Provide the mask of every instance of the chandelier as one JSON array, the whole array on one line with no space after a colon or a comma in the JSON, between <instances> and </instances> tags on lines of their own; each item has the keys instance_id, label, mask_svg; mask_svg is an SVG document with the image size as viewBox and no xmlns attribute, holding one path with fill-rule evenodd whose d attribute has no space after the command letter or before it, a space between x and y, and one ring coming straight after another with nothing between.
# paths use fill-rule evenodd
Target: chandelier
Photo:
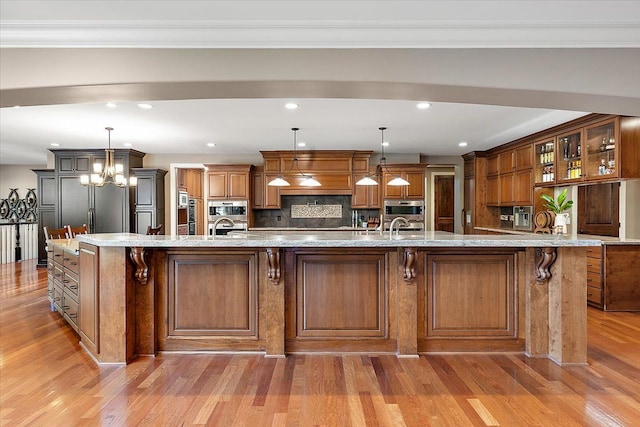
<instances>
[{"instance_id":1,"label":"chandelier","mask_svg":"<svg viewBox=\"0 0 640 427\"><path fill-rule=\"evenodd\" d=\"M300 169L298 164L297 153L297 132L300 128L291 128L294 133L293 144L293 156L291 166L289 170L286 175L291 174L295 165L296 168L299 175L303 177L303 179L300 183L301 186L321 186L321 183L314 179L313 176L304 174ZM268 184L270 186L289 186L290 184L284 177L281 173L275 179L271 180Z\"/></svg>"},{"instance_id":2,"label":"chandelier","mask_svg":"<svg viewBox=\"0 0 640 427\"><path fill-rule=\"evenodd\" d=\"M407 186L411 184L409 182L398 175L394 175L388 170L384 150L386 144L384 140L384 132L386 129L386 127L380 127L379 129L381 132L381 154L380 161L379 165L381 169L386 170L387 173L394 177L386 184L392 186ZM357 181L355 185L367 186L374 185L378 185L378 182L370 175L366 175L366 176Z\"/></svg>"},{"instance_id":3,"label":"chandelier","mask_svg":"<svg viewBox=\"0 0 640 427\"><path fill-rule=\"evenodd\" d=\"M90 175L82 175L80 178L82 185L89 186L101 187L108 183L114 184L119 187L133 186L137 186L137 177L130 177L128 181L124 174L124 169L123 164L115 162L115 150L111 148L110 135L114 128L108 127L104 128L108 131L108 149L105 150L105 160L104 165L98 161L93 164L93 173Z\"/></svg>"}]
</instances>

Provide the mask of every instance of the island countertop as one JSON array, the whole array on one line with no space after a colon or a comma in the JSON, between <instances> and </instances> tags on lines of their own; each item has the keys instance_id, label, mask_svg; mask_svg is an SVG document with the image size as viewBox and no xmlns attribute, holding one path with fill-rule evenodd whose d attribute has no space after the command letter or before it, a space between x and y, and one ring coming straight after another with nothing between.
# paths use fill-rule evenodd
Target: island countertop
<instances>
[{"instance_id":1,"label":"island countertop","mask_svg":"<svg viewBox=\"0 0 640 427\"><path fill-rule=\"evenodd\" d=\"M105 247L131 247L135 246L146 247L402 247L406 246L421 247L558 247L601 246L602 239L565 236L535 235L497 235L493 236L467 235L435 231L395 235L390 238L388 233L381 235L377 233L360 231L345 232L317 231L250 231L248 232L235 232L225 236L185 235L160 235L152 236L129 233L113 233L76 235L78 241ZM640 243L640 239L633 242Z\"/></svg>"}]
</instances>

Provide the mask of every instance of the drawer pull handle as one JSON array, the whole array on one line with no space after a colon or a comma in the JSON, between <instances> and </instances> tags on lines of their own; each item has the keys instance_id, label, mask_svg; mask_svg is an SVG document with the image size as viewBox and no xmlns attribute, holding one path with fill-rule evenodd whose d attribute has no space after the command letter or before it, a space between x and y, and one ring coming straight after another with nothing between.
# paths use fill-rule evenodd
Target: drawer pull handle
<instances>
[{"instance_id":1,"label":"drawer pull handle","mask_svg":"<svg viewBox=\"0 0 640 427\"><path fill-rule=\"evenodd\" d=\"M70 318L74 318L74 320L77 316L77 313L67 313L67 314Z\"/></svg>"},{"instance_id":2,"label":"drawer pull handle","mask_svg":"<svg viewBox=\"0 0 640 427\"><path fill-rule=\"evenodd\" d=\"M71 265L75 265L73 266L77 265L77 262L73 261L72 260Z\"/></svg>"},{"instance_id":3,"label":"drawer pull handle","mask_svg":"<svg viewBox=\"0 0 640 427\"><path fill-rule=\"evenodd\" d=\"M57 297L54 297L54 301L60 301L60 297L59 296L55 296Z\"/></svg>"},{"instance_id":4,"label":"drawer pull handle","mask_svg":"<svg viewBox=\"0 0 640 427\"><path fill-rule=\"evenodd\" d=\"M68 287L72 290L73 290L77 291L78 287L77 285L73 285Z\"/></svg>"},{"instance_id":5,"label":"drawer pull handle","mask_svg":"<svg viewBox=\"0 0 640 427\"><path fill-rule=\"evenodd\" d=\"M592 293L588 293L587 296L589 297L593 295Z\"/></svg>"},{"instance_id":6,"label":"drawer pull handle","mask_svg":"<svg viewBox=\"0 0 640 427\"><path fill-rule=\"evenodd\" d=\"M71 307L69 306L64 306L62 307L64 311L66 311Z\"/></svg>"},{"instance_id":7,"label":"drawer pull handle","mask_svg":"<svg viewBox=\"0 0 640 427\"><path fill-rule=\"evenodd\" d=\"M65 284L70 282L70 280L66 279L62 280L63 284L64 282Z\"/></svg>"},{"instance_id":8,"label":"drawer pull handle","mask_svg":"<svg viewBox=\"0 0 640 427\"><path fill-rule=\"evenodd\" d=\"M588 282L592 282L593 280L590 278L587 279Z\"/></svg>"},{"instance_id":9,"label":"drawer pull handle","mask_svg":"<svg viewBox=\"0 0 640 427\"><path fill-rule=\"evenodd\" d=\"M58 254L54 254L54 257L59 257L62 255Z\"/></svg>"}]
</instances>

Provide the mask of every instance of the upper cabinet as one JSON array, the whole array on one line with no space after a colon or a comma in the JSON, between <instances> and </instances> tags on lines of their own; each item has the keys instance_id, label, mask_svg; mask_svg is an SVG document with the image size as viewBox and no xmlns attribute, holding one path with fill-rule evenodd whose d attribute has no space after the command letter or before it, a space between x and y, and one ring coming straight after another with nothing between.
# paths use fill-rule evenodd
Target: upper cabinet
<instances>
[{"instance_id":1,"label":"upper cabinet","mask_svg":"<svg viewBox=\"0 0 640 427\"><path fill-rule=\"evenodd\" d=\"M249 200L250 194L250 172L253 165L207 165L208 169L207 178L208 176L208 198L212 200L230 199L241 200Z\"/></svg>"},{"instance_id":2,"label":"upper cabinet","mask_svg":"<svg viewBox=\"0 0 640 427\"><path fill-rule=\"evenodd\" d=\"M177 170L177 187L186 190L190 199L202 199L203 195L203 169L181 168Z\"/></svg>"},{"instance_id":3,"label":"upper cabinet","mask_svg":"<svg viewBox=\"0 0 640 427\"><path fill-rule=\"evenodd\" d=\"M571 183L607 181L631 178L640 178L640 151L637 147L640 142L640 117L610 117L603 120L592 122L534 142L535 162L535 186L552 185L566 185Z\"/></svg>"},{"instance_id":4,"label":"upper cabinet","mask_svg":"<svg viewBox=\"0 0 640 427\"><path fill-rule=\"evenodd\" d=\"M383 169L382 178L382 187L383 199L424 199L425 195L425 174L426 164L391 164ZM409 182L409 186L393 186L386 184L395 177L401 177Z\"/></svg>"},{"instance_id":5,"label":"upper cabinet","mask_svg":"<svg viewBox=\"0 0 640 427\"><path fill-rule=\"evenodd\" d=\"M487 157L487 169L486 204L490 206L532 205L533 189L532 183L533 149L532 144L526 144L513 149L498 152Z\"/></svg>"}]
</instances>

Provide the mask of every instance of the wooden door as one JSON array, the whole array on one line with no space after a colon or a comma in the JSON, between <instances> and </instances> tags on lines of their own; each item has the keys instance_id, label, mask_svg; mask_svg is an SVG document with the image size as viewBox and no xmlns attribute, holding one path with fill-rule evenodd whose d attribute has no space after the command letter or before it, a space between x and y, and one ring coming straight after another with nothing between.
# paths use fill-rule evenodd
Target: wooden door
<instances>
[{"instance_id":1,"label":"wooden door","mask_svg":"<svg viewBox=\"0 0 640 427\"><path fill-rule=\"evenodd\" d=\"M619 237L619 189L620 183L615 183L597 184L578 187L578 232L581 234L588 234Z\"/></svg>"},{"instance_id":2,"label":"wooden door","mask_svg":"<svg viewBox=\"0 0 640 427\"><path fill-rule=\"evenodd\" d=\"M229 183L228 184L228 198L247 199L249 198L248 189L248 182L249 174L244 172L238 173L230 172L228 176Z\"/></svg>"},{"instance_id":3,"label":"wooden door","mask_svg":"<svg viewBox=\"0 0 640 427\"><path fill-rule=\"evenodd\" d=\"M454 232L454 175L435 175L434 189L435 201L434 207L435 225L435 231L441 231Z\"/></svg>"}]
</instances>

